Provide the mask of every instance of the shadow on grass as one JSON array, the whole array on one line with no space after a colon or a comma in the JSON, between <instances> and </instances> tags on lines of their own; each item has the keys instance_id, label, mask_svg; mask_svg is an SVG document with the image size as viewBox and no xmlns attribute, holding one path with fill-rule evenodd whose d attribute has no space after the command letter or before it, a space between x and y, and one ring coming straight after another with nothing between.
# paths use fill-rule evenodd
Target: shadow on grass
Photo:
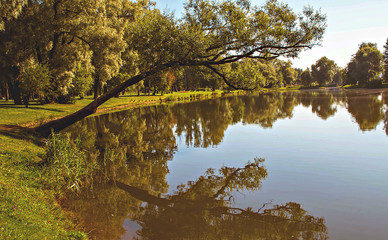
<instances>
[{"instance_id":1,"label":"shadow on grass","mask_svg":"<svg viewBox=\"0 0 388 240\"><path fill-rule=\"evenodd\" d=\"M38 136L34 133L33 129L29 128L22 127L14 125L0 125L0 135L1 135L17 139L30 141L36 145L41 146L42 146L43 142L43 139Z\"/></svg>"},{"instance_id":2,"label":"shadow on grass","mask_svg":"<svg viewBox=\"0 0 388 240\"><path fill-rule=\"evenodd\" d=\"M27 109L42 110L56 112L65 112L65 111L57 109L53 109L31 105L27 108L25 106L19 105L2 104L0 104L0 109Z\"/></svg>"}]
</instances>

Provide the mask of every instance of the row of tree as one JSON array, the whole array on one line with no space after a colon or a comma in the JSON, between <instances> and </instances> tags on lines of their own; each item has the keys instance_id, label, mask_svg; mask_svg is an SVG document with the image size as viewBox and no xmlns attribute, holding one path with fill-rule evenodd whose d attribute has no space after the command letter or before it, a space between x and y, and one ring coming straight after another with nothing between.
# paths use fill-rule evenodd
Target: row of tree
<instances>
[{"instance_id":1,"label":"row of tree","mask_svg":"<svg viewBox=\"0 0 388 240\"><path fill-rule=\"evenodd\" d=\"M329 84L347 84L358 85L364 87L377 87L381 86L383 82L388 82L388 38L384 49L384 53L381 53L378 49L376 43L363 43L359 45L359 49L352 57L346 68L340 68L334 61L324 57L320 58L316 63L311 66L311 71L309 67L301 73L301 78L300 78L302 85L307 86L319 85L320 86L325 86Z\"/></svg>"},{"instance_id":2,"label":"row of tree","mask_svg":"<svg viewBox=\"0 0 388 240\"><path fill-rule=\"evenodd\" d=\"M112 94L98 101L97 105L131 86L138 91L143 90L150 92L187 89L195 89L207 87L214 89L226 86L242 89L251 89L260 86L280 85L282 81L290 82L289 76L294 74L290 69L287 62L272 63L276 69L281 69L283 74L274 73L270 65L258 60L272 60L280 56L295 57L302 51L318 44L321 40L326 27L326 17L310 8L305 8L301 14L294 13L290 7L275 0L269 0L262 7L251 6L249 1L228 1L188 0L185 5L186 12L183 18L178 19L172 14L159 11L151 1L109 0L95 1L65 0L21 0L16 4L8 4L9 1L2 1L2 14L0 36L0 86L3 96L12 98L16 104L27 104L31 98L38 98L42 103L53 102L68 102L75 96L83 96L92 90L96 98L105 91L113 91ZM254 61L261 62L253 68L250 67ZM259 75L257 69L266 68Z\"/></svg>"}]
</instances>

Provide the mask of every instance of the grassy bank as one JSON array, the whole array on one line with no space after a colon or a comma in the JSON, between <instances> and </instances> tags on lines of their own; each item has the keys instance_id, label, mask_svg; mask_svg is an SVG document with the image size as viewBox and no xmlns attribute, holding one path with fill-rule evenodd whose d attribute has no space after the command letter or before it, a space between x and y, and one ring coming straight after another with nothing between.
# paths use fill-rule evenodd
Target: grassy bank
<instances>
[{"instance_id":1,"label":"grassy bank","mask_svg":"<svg viewBox=\"0 0 388 240\"><path fill-rule=\"evenodd\" d=\"M0 100L0 124L30 126L39 124L45 120L52 119L64 116L74 112L82 108L93 101L93 97L89 96L81 100L79 100L74 104L51 104L41 105L36 102L31 103L28 108L21 105L14 105L12 101L7 102L4 100ZM169 94L152 96L146 96L122 95L118 98L113 98L108 101L98 108L98 112L102 112L120 108L131 108L144 105L159 104L160 102L173 101L187 101L213 97L218 97L224 94L222 91L209 92L205 91L198 91L194 92L174 92L173 94Z\"/></svg>"},{"instance_id":2,"label":"grassy bank","mask_svg":"<svg viewBox=\"0 0 388 240\"><path fill-rule=\"evenodd\" d=\"M6 136L4 133L0 135L0 239L86 239L86 234L76 231L77 227L69 219L60 207L56 200L60 193L52 186L57 183L50 182L44 172L40 163L42 160L39 156L43 155L43 149L35 144L32 139L17 139L26 137L19 133L13 133L15 136Z\"/></svg>"},{"instance_id":3,"label":"grassy bank","mask_svg":"<svg viewBox=\"0 0 388 240\"><path fill-rule=\"evenodd\" d=\"M36 139L19 129L11 131L0 128L0 239L84 239L88 236L77 226L69 220L71 216L62 209L58 202L62 193L61 186L63 180L58 178L62 172L63 165L53 166L43 165L45 152L41 139ZM45 120L60 117L71 113L85 106L93 100L89 97L79 101L75 104L49 104L45 105L31 104L29 108L14 105L10 102L0 101L0 124L30 126L38 124ZM99 108L99 112L111 111L123 108L130 108L144 105L157 104L174 101L189 101L239 94L239 92L226 93L218 91L216 92L183 92L158 96L143 96L139 97L127 95L112 99Z\"/></svg>"}]
</instances>

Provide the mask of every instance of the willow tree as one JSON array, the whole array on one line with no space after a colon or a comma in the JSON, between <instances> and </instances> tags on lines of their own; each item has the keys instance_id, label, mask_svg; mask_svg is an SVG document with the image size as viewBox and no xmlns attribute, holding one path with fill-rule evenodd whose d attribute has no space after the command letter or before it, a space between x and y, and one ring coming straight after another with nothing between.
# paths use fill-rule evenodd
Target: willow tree
<instances>
[{"instance_id":1,"label":"willow tree","mask_svg":"<svg viewBox=\"0 0 388 240\"><path fill-rule=\"evenodd\" d=\"M155 10L144 11L128 28L128 34L125 39L128 47L139 56L138 73L104 94L82 109L61 119L49 122L34 129L41 134L48 134L52 130L59 131L87 116L94 113L99 106L128 87L141 81L159 72L174 68L189 66L193 67L200 66L208 68L221 78L226 84L235 89L252 89L258 86L236 82L232 84L225 76L221 68L223 65L231 63L247 58L271 60L280 56L289 57L297 57L300 52L319 44L322 39L326 26L326 16L306 6L301 14L296 14L287 4L281 3L276 0L269 0L262 7L251 6L248 0L231 1L189 0L185 5L186 12L183 18L177 20L173 15Z\"/></svg>"},{"instance_id":2,"label":"willow tree","mask_svg":"<svg viewBox=\"0 0 388 240\"><path fill-rule=\"evenodd\" d=\"M4 29L0 33L0 82L6 83L16 104L21 104L22 91L19 87L21 83L20 75L27 69L35 68L40 65L47 65L53 78L50 84L51 92L46 93L47 102L57 101L58 96L66 96L74 85L73 80L80 75L80 69L84 76L93 76L96 95L97 96L102 85L108 80L116 75L123 63L122 55L126 48L125 33L126 26L133 21L141 10L149 5L149 1L134 2L127 0L103 0L99 1L93 0L88 1L72 0L29 0L20 12L18 18L3 18Z\"/></svg>"}]
</instances>

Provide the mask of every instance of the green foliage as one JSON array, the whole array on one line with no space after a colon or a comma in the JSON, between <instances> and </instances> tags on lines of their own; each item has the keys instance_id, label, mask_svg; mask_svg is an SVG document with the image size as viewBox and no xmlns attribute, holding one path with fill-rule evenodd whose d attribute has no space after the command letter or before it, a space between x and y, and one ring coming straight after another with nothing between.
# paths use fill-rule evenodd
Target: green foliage
<instances>
[{"instance_id":1,"label":"green foliage","mask_svg":"<svg viewBox=\"0 0 388 240\"><path fill-rule=\"evenodd\" d=\"M306 70L302 72L301 77L301 82L303 86L307 87L311 86L313 82L312 83L312 78L311 73L308 67Z\"/></svg>"},{"instance_id":2,"label":"green foliage","mask_svg":"<svg viewBox=\"0 0 388 240\"><path fill-rule=\"evenodd\" d=\"M12 18L17 18L21 12L23 7L23 6L27 4L27 0L11 0L13 1L5 0L1 0L0 3L0 16L2 16L0 20L0 31L4 29L4 22Z\"/></svg>"},{"instance_id":3,"label":"green foliage","mask_svg":"<svg viewBox=\"0 0 388 240\"><path fill-rule=\"evenodd\" d=\"M47 65L36 64L36 65L33 64L26 67L23 71L20 76L20 86L25 104L27 105L30 98L34 95L38 97L41 102L44 102L45 94L51 90L51 84L52 74L49 69Z\"/></svg>"},{"instance_id":4,"label":"green foliage","mask_svg":"<svg viewBox=\"0 0 388 240\"><path fill-rule=\"evenodd\" d=\"M290 85L294 84L296 80L297 76L297 71L292 68L292 63L289 61L285 62L287 61L276 60L275 63L277 67L278 74L281 74L281 77L283 84Z\"/></svg>"},{"instance_id":5,"label":"green foliage","mask_svg":"<svg viewBox=\"0 0 388 240\"><path fill-rule=\"evenodd\" d=\"M72 82L72 86L69 91L69 95L74 96L78 96L82 99L84 98L91 89L93 84L93 80L92 72L88 71L88 69L83 64L79 63L73 79Z\"/></svg>"},{"instance_id":6,"label":"green foliage","mask_svg":"<svg viewBox=\"0 0 388 240\"><path fill-rule=\"evenodd\" d=\"M229 79L231 84L240 88L254 89L265 84L265 77L261 74L260 69L254 61L248 59L240 62L234 62L229 65L228 73L224 75Z\"/></svg>"},{"instance_id":7,"label":"green foliage","mask_svg":"<svg viewBox=\"0 0 388 240\"><path fill-rule=\"evenodd\" d=\"M333 81L333 78L338 68L336 64L333 60L331 60L326 57L321 57L317 62L311 66L311 72L312 78L314 82L318 82L319 86L325 86Z\"/></svg>"},{"instance_id":8,"label":"green foliage","mask_svg":"<svg viewBox=\"0 0 388 240\"><path fill-rule=\"evenodd\" d=\"M281 77L280 79L281 74L279 74L273 62L274 61L270 61L258 60L256 64L258 65L259 69L259 70L264 77L265 79L265 83L261 86L264 87L281 87L282 81Z\"/></svg>"},{"instance_id":9,"label":"green foliage","mask_svg":"<svg viewBox=\"0 0 388 240\"><path fill-rule=\"evenodd\" d=\"M385 83L388 83L388 38L387 41L385 45L384 44L383 60L383 64L384 68L383 71L384 69L383 79Z\"/></svg>"},{"instance_id":10,"label":"green foliage","mask_svg":"<svg viewBox=\"0 0 388 240\"><path fill-rule=\"evenodd\" d=\"M382 71L382 63L383 57L381 53L377 48L377 45L373 43L363 43L359 45L359 49L356 54L352 57L351 61L348 63L346 75L346 84L357 84L361 86L366 86L369 82L376 81Z\"/></svg>"},{"instance_id":11,"label":"green foliage","mask_svg":"<svg viewBox=\"0 0 388 240\"><path fill-rule=\"evenodd\" d=\"M165 92L184 86L166 73L176 73L178 67L193 67L202 72L207 68L204 79L210 79L197 84L190 84L186 89L210 87L214 90L223 87L222 81L228 82L217 69L212 67L239 61L247 57L270 60L280 56L295 57L303 50L316 45L321 41L326 27L326 16L307 7L299 16L286 4L273 0L267 2L261 7L252 7L248 1L227 1L191 0L185 5L186 13L182 19L177 20L173 14L163 13L154 7L154 3L147 0L138 2L115 0L111 1L85 2L77 0L68 1L30 1L24 7L25 1L15 1L13 5L5 1L3 18L4 30L0 32L0 55L1 71L7 79L12 98L20 104L19 74L23 72L22 66L29 61L47 66L52 76L51 82L52 91L46 93L46 102L64 101L63 97L68 95L84 97L93 80L95 96L99 94L109 80L111 85L116 85L114 77L120 72L130 77L150 71L157 73L151 81L154 91ZM233 84L228 85L233 88L246 85L238 82L263 82L263 78L246 68L249 73L245 80L239 69L233 76ZM283 79L288 85L294 81L294 74L291 68L283 69ZM138 90L143 86L139 85Z\"/></svg>"},{"instance_id":12,"label":"green foliage","mask_svg":"<svg viewBox=\"0 0 388 240\"><path fill-rule=\"evenodd\" d=\"M44 171L47 171L48 180L51 182L56 182L56 185L63 190L80 191L82 187L89 186L92 184L93 175L97 167L96 162L88 158L86 153L80 149L80 139L70 140L69 135L55 134L53 133L46 142L45 147L45 155L42 157L45 164ZM52 183L47 185L53 185Z\"/></svg>"}]
</instances>

